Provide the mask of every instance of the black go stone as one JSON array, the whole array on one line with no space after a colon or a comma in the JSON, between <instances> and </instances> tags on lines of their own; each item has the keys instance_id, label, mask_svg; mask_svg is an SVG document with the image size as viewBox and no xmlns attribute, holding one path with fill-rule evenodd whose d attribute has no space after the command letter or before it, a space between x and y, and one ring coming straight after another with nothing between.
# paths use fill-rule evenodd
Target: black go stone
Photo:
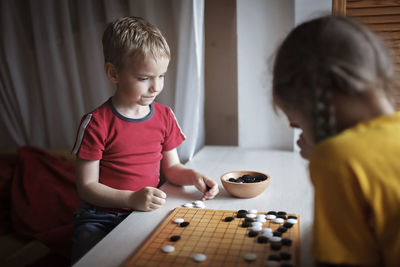
<instances>
[{"instance_id":1,"label":"black go stone","mask_svg":"<svg viewBox=\"0 0 400 267\"><path fill-rule=\"evenodd\" d=\"M291 246L292 244L292 240L288 238L284 238L281 240L282 244L282 245L287 246Z\"/></svg>"},{"instance_id":2,"label":"black go stone","mask_svg":"<svg viewBox=\"0 0 400 267\"><path fill-rule=\"evenodd\" d=\"M245 220L243 221L251 223L254 222L254 219L250 218L245 218Z\"/></svg>"},{"instance_id":3,"label":"black go stone","mask_svg":"<svg viewBox=\"0 0 400 267\"><path fill-rule=\"evenodd\" d=\"M291 258L291 254L288 252L282 252L281 251L280 256L283 260L290 260Z\"/></svg>"},{"instance_id":4,"label":"black go stone","mask_svg":"<svg viewBox=\"0 0 400 267\"><path fill-rule=\"evenodd\" d=\"M276 236L281 237L282 235L282 233L278 231L274 231L273 234L273 236Z\"/></svg>"},{"instance_id":5,"label":"black go stone","mask_svg":"<svg viewBox=\"0 0 400 267\"><path fill-rule=\"evenodd\" d=\"M240 178L242 179L244 183L251 183L255 182L255 178L250 175L244 175Z\"/></svg>"},{"instance_id":6,"label":"black go stone","mask_svg":"<svg viewBox=\"0 0 400 267\"><path fill-rule=\"evenodd\" d=\"M290 215L289 217L288 215L288 219L296 219L297 220L298 219L297 216Z\"/></svg>"},{"instance_id":7,"label":"black go stone","mask_svg":"<svg viewBox=\"0 0 400 267\"><path fill-rule=\"evenodd\" d=\"M256 181L257 180L253 177L248 177L250 178L244 179L244 183L255 183Z\"/></svg>"},{"instance_id":8,"label":"black go stone","mask_svg":"<svg viewBox=\"0 0 400 267\"><path fill-rule=\"evenodd\" d=\"M270 256L269 254L268 260L275 261L280 261L281 259L281 257L279 255L275 254L271 254Z\"/></svg>"},{"instance_id":9,"label":"black go stone","mask_svg":"<svg viewBox=\"0 0 400 267\"><path fill-rule=\"evenodd\" d=\"M246 214L244 213L238 213L237 216L237 218L245 218L246 216Z\"/></svg>"},{"instance_id":10,"label":"black go stone","mask_svg":"<svg viewBox=\"0 0 400 267\"><path fill-rule=\"evenodd\" d=\"M247 214L247 210L242 209L237 212L238 213L242 213Z\"/></svg>"},{"instance_id":11,"label":"black go stone","mask_svg":"<svg viewBox=\"0 0 400 267\"><path fill-rule=\"evenodd\" d=\"M226 222L230 222L234 220L234 217L231 217L229 216L225 218L224 221Z\"/></svg>"},{"instance_id":12,"label":"black go stone","mask_svg":"<svg viewBox=\"0 0 400 267\"><path fill-rule=\"evenodd\" d=\"M251 223L246 221L244 221L241 226L244 228L251 226Z\"/></svg>"},{"instance_id":13,"label":"black go stone","mask_svg":"<svg viewBox=\"0 0 400 267\"><path fill-rule=\"evenodd\" d=\"M286 222L283 224L283 227L288 228L290 228L294 225L292 223Z\"/></svg>"},{"instance_id":14,"label":"black go stone","mask_svg":"<svg viewBox=\"0 0 400 267\"><path fill-rule=\"evenodd\" d=\"M277 213L276 211L269 211L268 210L267 215L275 215L276 217Z\"/></svg>"},{"instance_id":15,"label":"black go stone","mask_svg":"<svg viewBox=\"0 0 400 267\"><path fill-rule=\"evenodd\" d=\"M281 218L285 220L287 219L286 215L279 214L275 216L278 218Z\"/></svg>"},{"instance_id":16,"label":"black go stone","mask_svg":"<svg viewBox=\"0 0 400 267\"><path fill-rule=\"evenodd\" d=\"M264 236L260 236L257 238L257 242L260 243L267 243L268 241L268 237Z\"/></svg>"},{"instance_id":17,"label":"black go stone","mask_svg":"<svg viewBox=\"0 0 400 267\"><path fill-rule=\"evenodd\" d=\"M181 239L181 237L177 235L173 236L171 236L170 239L170 241L175 242Z\"/></svg>"},{"instance_id":18,"label":"black go stone","mask_svg":"<svg viewBox=\"0 0 400 267\"><path fill-rule=\"evenodd\" d=\"M180 222L180 227L185 227L189 225L191 223L187 222L182 222L181 224Z\"/></svg>"},{"instance_id":19,"label":"black go stone","mask_svg":"<svg viewBox=\"0 0 400 267\"><path fill-rule=\"evenodd\" d=\"M249 237L254 237L258 235L258 231L250 230L248 234Z\"/></svg>"},{"instance_id":20,"label":"black go stone","mask_svg":"<svg viewBox=\"0 0 400 267\"><path fill-rule=\"evenodd\" d=\"M280 250L282 246L281 242L271 242L271 249L274 250Z\"/></svg>"},{"instance_id":21,"label":"black go stone","mask_svg":"<svg viewBox=\"0 0 400 267\"><path fill-rule=\"evenodd\" d=\"M278 210L277 215L282 215L286 216L287 213L284 211L279 211Z\"/></svg>"},{"instance_id":22,"label":"black go stone","mask_svg":"<svg viewBox=\"0 0 400 267\"><path fill-rule=\"evenodd\" d=\"M282 226L278 228L277 231L283 233L287 232L288 229L286 227Z\"/></svg>"},{"instance_id":23,"label":"black go stone","mask_svg":"<svg viewBox=\"0 0 400 267\"><path fill-rule=\"evenodd\" d=\"M264 176L254 176L247 174L240 177L236 178L234 178L232 177L228 179L229 182L240 183L255 183L264 181L268 178Z\"/></svg>"},{"instance_id":24,"label":"black go stone","mask_svg":"<svg viewBox=\"0 0 400 267\"><path fill-rule=\"evenodd\" d=\"M262 176L256 176L255 178L255 182L259 182L267 180L266 179L266 177Z\"/></svg>"},{"instance_id":25,"label":"black go stone","mask_svg":"<svg viewBox=\"0 0 400 267\"><path fill-rule=\"evenodd\" d=\"M244 183L244 180L241 178L239 178L235 180L237 181L235 182L240 183Z\"/></svg>"}]
</instances>

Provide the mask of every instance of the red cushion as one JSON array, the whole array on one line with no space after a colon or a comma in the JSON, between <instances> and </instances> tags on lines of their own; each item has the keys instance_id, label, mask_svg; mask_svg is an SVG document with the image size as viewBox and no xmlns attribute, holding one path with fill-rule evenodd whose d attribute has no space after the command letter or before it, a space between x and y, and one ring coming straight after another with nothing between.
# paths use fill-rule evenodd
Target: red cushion
<instances>
[{"instance_id":1,"label":"red cushion","mask_svg":"<svg viewBox=\"0 0 400 267\"><path fill-rule=\"evenodd\" d=\"M11 211L14 230L18 233L24 236L34 238L44 243L54 251L68 257L70 257L71 239L73 224L73 212L79 207L79 199L75 185L75 169L73 164L64 160L55 157L40 149L32 147L23 147L18 150L18 161L12 184L12 196Z\"/></svg>"}]
</instances>

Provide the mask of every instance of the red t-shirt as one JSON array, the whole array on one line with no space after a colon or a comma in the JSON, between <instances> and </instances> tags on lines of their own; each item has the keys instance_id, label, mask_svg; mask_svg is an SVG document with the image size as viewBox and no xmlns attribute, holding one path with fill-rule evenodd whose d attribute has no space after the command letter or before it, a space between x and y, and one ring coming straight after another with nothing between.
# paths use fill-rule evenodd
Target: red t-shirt
<instances>
[{"instance_id":1,"label":"red t-shirt","mask_svg":"<svg viewBox=\"0 0 400 267\"><path fill-rule=\"evenodd\" d=\"M160 162L162 158L162 152L174 149L186 139L180 128L172 111L169 107L153 102L150 106L150 113L145 117L141 119L132 119L125 117L118 112L113 105L110 99L91 113L87 114L82 118L73 151L79 158L87 160L100 160L100 165L99 182L116 189L137 191L146 186L156 187L159 182L160 166Z\"/></svg>"}]
</instances>

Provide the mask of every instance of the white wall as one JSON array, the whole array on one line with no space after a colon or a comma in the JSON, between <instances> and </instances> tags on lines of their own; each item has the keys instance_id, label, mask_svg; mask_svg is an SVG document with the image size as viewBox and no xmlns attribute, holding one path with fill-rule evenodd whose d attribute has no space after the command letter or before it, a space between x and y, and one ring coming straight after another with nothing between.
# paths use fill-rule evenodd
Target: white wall
<instances>
[{"instance_id":1,"label":"white wall","mask_svg":"<svg viewBox=\"0 0 400 267\"><path fill-rule=\"evenodd\" d=\"M281 113L278 117L272 108L271 87L271 57L275 52L278 45L294 26L312 18L331 13L332 0L237 0L237 23L238 77L238 125L239 131L238 142L241 147L273 148L280 149L297 149L295 143L300 132L291 130L285 117Z\"/></svg>"},{"instance_id":2,"label":"white wall","mask_svg":"<svg viewBox=\"0 0 400 267\"><path fill-rule=\"evenodd\" d=\"M319 16L331 14L332 8L332 0L295 0L295 18L294 16L295 21L295 25L297 25L303 22Z\"/></svg>"},{"instance_id":3,"label":"white wall","mask_svg":"<svg viewBox=\"0 0 400 267\"><path fill-rule=\"evenodd\" d=\"M283 115L277 116L272 108L270 64L268 62L271 56L275 51L280 42L293 27L294 23L294 4L293 0L237 0L237 30L238 60L238 101L239 147L246 147L267 148L284 149L292 149L293 141L293 131L288 127L288 123Z\"/></svg>"}]
</instances>

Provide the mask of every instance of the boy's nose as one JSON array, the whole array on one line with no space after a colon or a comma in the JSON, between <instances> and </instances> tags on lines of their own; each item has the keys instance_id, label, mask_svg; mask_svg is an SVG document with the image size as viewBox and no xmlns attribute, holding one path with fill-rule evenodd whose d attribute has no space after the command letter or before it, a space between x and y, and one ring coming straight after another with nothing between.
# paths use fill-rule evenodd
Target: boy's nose
<instances>
[{"instance_id":1,"label":"boy's nose","mask_svg":"<svg viewBox=\"0 0 400 267\"><path fill-rule=\"evenodd\" d=\"M152 84L151 88L150 86L150 91L154 92L158 92L162 90L163 83L162 85L162 83L158 81L154 81Z\"/></svg>"}]
</instances>

